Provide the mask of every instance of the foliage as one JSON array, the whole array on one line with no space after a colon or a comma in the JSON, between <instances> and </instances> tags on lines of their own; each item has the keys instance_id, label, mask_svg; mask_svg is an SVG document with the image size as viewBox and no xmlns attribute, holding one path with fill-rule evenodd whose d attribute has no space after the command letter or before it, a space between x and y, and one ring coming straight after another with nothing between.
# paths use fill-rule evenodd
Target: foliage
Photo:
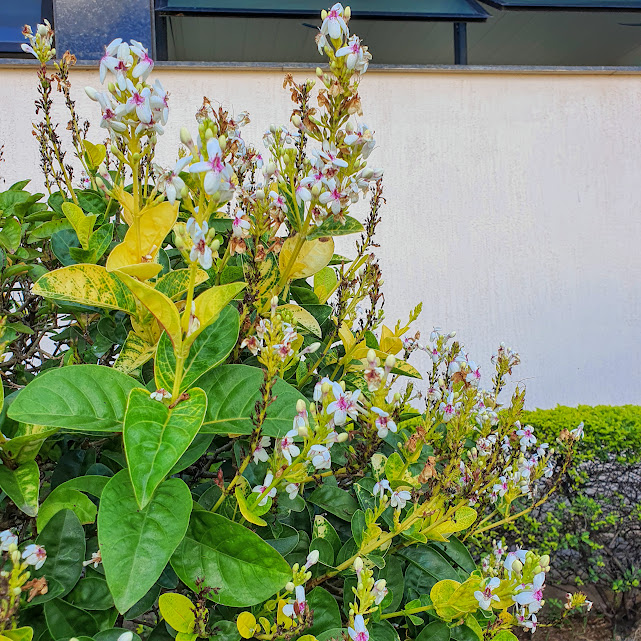
<instances>
[{"instance_id":1,"label":"foliage","mask_svg":"<svg viewBox=\"0 0 641 641\"><path fill-rule=\"evenodd\" d=\"M525 527L507 527L506 538L509 542L527 546L550 555L554 561L553 580L557 583L582 585L589 584L599 593L599 607L619 620L626 618L632 622L638 619L641 589L641 496L639 492L639 455L641 451L641 406L584 406L575 408L565 407L524 413L524 417L534 428L537 435L552 442L580 421L584 423L586 436L577 448L576 455L558 494L524 518Z\"/></svg>"},{"instance_id":2,"label":"foliage","mask_svg":"<svg viewBox=\"0 0 641 641\"><path fill-rule=\"evenodd\" d=\"M70 53L56 61L49 24L26 30L27 49L40 61L37 135L48 197L23 195L26 184L15 185L4 199L32 203L6 213L3 231L16 229L7 261L32 276L6 292L5 340L15 368L30 358L11 331L27 295L33 298L39 324L29 382L10 376L2 421L0 480L5 530L1 533L0 632L8 639L82 639L132 641L135 634L150 639L346 639L510 640L513 626L534 630L550 558L519 549L477 568L463 541L512 522L545 500L554 488L552 453L519 422L525 394L518 388L506 406L498 398L519 356L502 344L495 356L491 391L479 387L480 371L453 336L434 329L427 344L408 332L420 313L420 304L406 323L384 326L380 268L371 250L383 200L381 173L366 163L374 146L373 131L353 120L363 112L357 88L372 56L357 36L349 36L350 11L338 4L325 13L316 43L330 64L316 73L321 86L284 79L295 106L288 127L272 125L264 137L266 158L241 138L247 114L231 115L206 100L197 114L197 136L183 128L176 167L167 171L154 163L156 145L168 116L168 95L160 84L147 81L154 64L140 43L111 42L101 62L101 80L111 78L106 91L85 90L102 110L102 125L112 139L106 146L88 142L69 95ZM51 87L56 82L64 96L76 162L84 166L83 189L78 189L51 116ZM353 258L335 255L334 236L359 234ZM567 468L580 428L565 434L557 452ZM423 376L409 361L416 349L429 353L432 365ZM348 214L352 203L367 197L370 212L364 224ZM21 252L34 230L34 212L43 223L33 255ZM40 349L44 337L60 345L53 354Z\"/></svg>"}]
</instances>

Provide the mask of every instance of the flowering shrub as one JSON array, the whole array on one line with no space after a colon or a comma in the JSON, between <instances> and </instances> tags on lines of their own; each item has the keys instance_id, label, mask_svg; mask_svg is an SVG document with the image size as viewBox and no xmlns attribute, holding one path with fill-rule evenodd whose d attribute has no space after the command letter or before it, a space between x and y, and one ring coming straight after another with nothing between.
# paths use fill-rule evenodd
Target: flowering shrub
<instances>
[{"instance_id":1,"label":"flowering shrub","mask_svg":"<svg viewBox=\"0 0 641 641\"><path fill-rule=\"evenodd\" d=\"M149 78L154 65L141 43L111 42L99 66L106 90L86 89L102 113L101 125L111 137L107 146L88 143L68 94L69 53L48 73L54 55L49 25L40 26L27 47L41 62L38 137L49 200L37 210L52 224L41 253L52 251L63 266L51 270L45 263L29 295L43 297L42 311L60 318L63 358L44 358L44 371L4 401L0 486L6 494L1 631L8 638L180 639L330 639L511 640L513 625L535 631L550 559L521 549L497 552L478 568L462 541L514 521L544 499L535 495L542 483L551 492L552 455L567 462L580 432L573 431L555 454L519 421L525 395L518 389L505 407L498 398L519 355L502 345L497 352L491 390L481 388L479 369L453 335L434 329L425 345L410 329L421 311L418 305L406 323L383 325L381 270L371 250L383 200L381 171L368 166L374 132L355 118L363 113L357 88L372 56L349 28L350 11L337 4L324 14L316 45L330 64L317 72L320 88L285 77L294 105L289 126L270 126L261 153L242 139L248 114L231 115L206 100L196 115L195 135L183 127L176 165L166 170L154 162L156 143L169 116L167 91ZM76 158L83 166L82 189L77 189L50 116L51 86L56 81L66 97ZM352 259L334 254L334 236L359 234ZM408 361L417 350L428 352L432 365L424 376ZM364 223L349 215L351 205L366 198L370 212Z\"/></svg>"}]
</instances>

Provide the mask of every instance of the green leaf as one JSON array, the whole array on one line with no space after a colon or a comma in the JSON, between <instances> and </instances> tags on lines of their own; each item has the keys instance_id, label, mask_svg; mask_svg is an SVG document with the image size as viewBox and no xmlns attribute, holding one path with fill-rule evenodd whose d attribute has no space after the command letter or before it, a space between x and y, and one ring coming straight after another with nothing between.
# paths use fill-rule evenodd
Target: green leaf
<instances>
[{"instance_id":1,"label":"green leaf","mask_svg":"<svg viewBox=\"0 0 641 641\"><path fill-rule=\"evenodd\" d=\"M50 493L42 504L39 511L37 519L37 527L40 532L55 514L62 510L72 510L83 524L90 524L94 523L97 513L96 505L86 496L81 492L70 487L65 487L61 485L57 487Z\"/></svg>"},{"instance_id":2,"label":"green leaf","mask_svg":"<svg viewBox=\"0 0 641 641\"><path fill-rule=\"evenodd\" d=\"M309 240L329 236L339 236L362 232L364 229L362 224L356 219L350 216L345 216L345 224L331 216L330 216L319 226L312 229L306 238Z\"/></svg>"},{"instance_id":3,"label":"green leaf","mask_svg":"<svg viewBox=\"0 0 641 641\"><path fill-rule=\"evenodd\" d=\"M47 557L42 567L34 573L34 577L45 577L49 586L58 585L59 589L43 595L36 596L29 604L34 605L48 601L56 597L62 597L66 595L74 588L82 573L85 556L85 536L83 528L75 513L65 508L53 516L45 528L41 531L36 540L37 544L42 545L47 552Z\"/></svg>"},{"instance_id":4,"label":"green leaf","mask_svg":"<svg viewBox=\"0 0 641 641\"><path fill-rule=\"evenodd\" d=\"M27 242L31 244L39 240L48 239L55 233L61 230L73 229L71 225L67 220L49 220L34 228L31 230L27 238Z\"/></svg>"},{"instance_id":5,"label":"green leaf","mask_svg":"<svg viewBox=\"0 0 641 641\"><path fill-rule=\"evenodd\" d=\"M124 628L112 628L107 630L103 630L93 636L94 641L117 641L122 634L126 632L132 632L133 636L132 641L141 641L140 636L134 632L131 631Z\"/></svg>"},{"instance_id":6,"label":"green leaf","mask_svg":"<svg viewBox=\"0 0 641 641\"><path fill-rule=\"evenodd\" d=\"M512 632L505 630L501 630L496 635L491 638L491 641L518 641L518 639Z\"/></svg>"},{"instance_id":7,"label":"green leaf","mask_svg":"<svg viewBox=\"0 0 641 641\"><path fill-rule=\"evenodd\" d=\"M7 458L18 464L22 464L34 459L37 455L42 445L47 438L57 432L59 428L46 427L39 425L20 423L18 430L14 436L6 443L2 445L3 452Z\"/></svg>"},{"instance_id":8,"label":"green leaf","mask_svg":"<svg viewBox=\"0 0 641 641\"><path fill-rule=\"evenodd\" d=\"M100 259L110 246L113 238L113 224L109 223L100 227L90 236L87 249L83 249L74 247L69 247L69 255L78 263L84 263L88 264L95 263Z\"/></svg>"},{"instance_id":9,"label":"green leaf","mask_svg":"<svg viewBox=\"0 0 641 641\"><path fill-rule=\"evenodd\" d=\"M330 297L336 289L338 285L338 279L336 271L330 267L325 267L314 275L314 292L318 298L319 304L324 304Z\"/></svg>"},{"instance_id":10,"label":"green leaf","mask_svg":"<svg viewBox=\"0 0 641 641\"><path fill-rule=\"evenodd\" d=\"M94 214L86 215L82 209L77 205L71 202L66 202L61 205L63 213L74 229L83 249L87 250L89 247L89 238L92 233L97 216Z\"/></svg>"},{"instance_id":11,"label":"green leaf","mask_svg":"<svg viewBox=\"0 0 641 641\"><path fill-rule=\"evenodd\" d=\"M19 466L15 469L11 469L6 465L0 465L0 487L9 497L20 510L31 517L35 517L38 512L38 500L40 484L40 479L39 468L35 461L31 460Z\"/></svg>"},{"instance_id":12,"label":"green leaf","mask_svg":"<svg viewBox=\"0 0 641 641\"><path fill-rule=\"evenodd\" d=\"M343 640L347 634L347 628L332 628L321 633L317 635L317 641L343 641Z\"/></svg>"},{"instance_id":13,"label":"green leaf","mask_svg":"<svg viewBox=\"0 0 641 641\"><path fill-rule=\"evenodd\" d=\"M366 524L365 514L362 510L358 509L354 513L351 518L351 529L352 535L355 541L360 548L362 540L367 527Z\"/></svg>"},{"instance_id":14,"label":"green leaf","mask_svg":"<svg viewBox=\"0 0 641 641\"><path fill-rule=\"evenodd\" d=\"M83 139L82 144L84 148L86 158L90 167L96 170L106 157L106 149L104 145L100 144L95 144Z\"/></svg>"},{"instance_id":15,"label":"green leaf","mask_svg":"<svg viewBox=\"0 0 641 641\"><path fill-rule=\"evenodd\" d=\"M448 538L447 542L431 542L430 545L444 553L464 570L468 573L472 572L476 569L476 565L472 557L467 548L459 539L452 535Z\"/></svg>"},{"instance_id":16,"label":"green leaf","mask_svg":"<svg viewBox=\"0 0 641 641\"><path fill-rule=\"evenodd\" d=\"M184 364L183 379L180 388L181 392L188 389L204 374L223 362L235 346L239 332L239 313L231 306L226 306L216 321L210 325L199 335L191 346ZM155 376L157 388L172 389L175 375L176 360L173 348L167 334L163 332L158 345L155 361Z\"/></svg>"},{"instance_id":17,"label":"green leaf","mask_svg":"<svg viewBox=\"0 0 641 641\"><path fill-rule=\"evenodd\" d=\"M199 385L208 396L208 410L202 429L203 433L251 434L253 428L251 417L256 402L260 395L259 391L263 381L263 370L245 365L222 365L204 374L198 381ZM274 385L273 392L276 399L267 412L262 434L272 437L283 436L291 427L297 401L304 398L299 391L279 378Z\"/></svg>"},{"instance_id":18,"label":"green leaf","mask_svg":"<svg viewBox=\"0 0 641 641\"><path fill-rule=\"evenodd\" d=\"M72 265L55 270L44 275L33 285L33 293L50 299L66 301L103 308L123 311L131 315L137 314L136 299L126 286L117 278L101 265Z\"/></svg>"},{"instance_id":19,"label":"green leaf","mask_svg":"<svg viewBox=\"0 0 641 641\"><path fill-rule=\"evenodd\" d=\"M94 574L80 580L68 596L66 600L77 607L87 610L107 610L114 607L114 602L105 579L101 576Z\"/></svg>"},{"instance_id":20,"label":"green leaf","mask_svg":"<svg viewBox=\"0 0 641 641\"><path fill-rule=\"evenodd\" d=\"M61 229L51 235L51 248L54 254L63 266L69 266L75 264L74 260L70 255L69 250L73 247L80 248L80 243L74 230L72 229Z\"/></svg>"},{"instance_id":21,"label":"green leaf","mask_svg":"<svg viewBox=\"0 0 641 641\"><path fill-rule=\"evenodd\" d=\"M25 626L20 628L16 628L12 630L5 630L0 634L11 641L32 641L34 634L34 630L30 627Z\"/></svg>"},{"instance_id":22,"label":"green leaf","mask_svg":"<svg viewBox=\"0 0 641 641\"><path fill-rule=\"evenodd\" d=\"M307 601L310 607L313 611L313 625L309 628L305 630L305 634L317 635L327 630L341 627L341 617L339 608L335 598L331 594L321 587L315 587L307 596Z\"/></svg>"},{"instance_id":23,"label":"green leaf","mask_svg":"<svg viewBox=\"0 0 641 641\"><path fill-rule=\"evenodd\" d=\"M471 628L466 625L460 625L455 627L450 630L451 637L453 641L483 641L482 631L480 637L477 631Z\"/></svg>"},{"instance_id":24,"label":"green leaf","mask_svg":"<svg viewBox=\"0 0 641 641\"><path fill-rule=\"evenodd\" d=\"M450 641L450 630L444 622L440 621L434 621L423 628L417 637L415 641Z\"/></svg>"},{"instance_id":25,"label":"green leaf","mask_svg":"<svg viewBox=\"0 0 641 641\"><path fill-rule=\"evenodd\" d=\"M399 637L394 627L387 621L381 621L377 623L370 623L368 627L369 629L371 641L399 641Z\"/></svg>"},{"instance_id":26,"label":"green leaf","mask_svg":"<svg viewBox=\"0 0 641 641\"><path fill-rule=\"evenodd\" d=\"M325 483L313 491L308 501L314 504L346 521L350 521L353 514L359 507L355 499L350 493L335 486Z\"/></svg>"},{"instance_id":27,"label":"green leaf","mask_svg":"<svg viewBox=\"0 0 641 641\"><path fill-rule=\"evenodd\" d=\"M121 431L129 392L138 385L135 380L111 368L97 365L75 365L67 367L52 369L40 374L20 392L8 410L9 417L17 421L89 432L98 431Z\"/></svg>"},{"instance_id":28,"label":"green leaf","mask_svg":"<svg viewBox=\"0 0 641 641\"><path fill-rule=\"evenodd\" d=\"M189 398L178 403L175 408L169 410L164 403L151 399L148 389L133 389L130 395L124 421L123 434L124 447L132 483L137 502L141 509L147 505L157 487L169 473L192 442L199 430L204 419L207 406L207 398L204 392L198 388L189 389Z\"/></svg>"},{"instance_id":29,"label":"green leaf","mask_svg":"<svg viewBox=\"0 0 641 641\"><path fill-rule=\"evenodd\" d=\"M98 632L98 624L91 614L60 599L54 599L45 603L44 610L47 626L53 639L59 639L82 636L91 636Z\"/></svg>"},{"instance_id":30,"label":"green leaf","mask_svg":"<svg viewBox=\"0 0 641 641\"><path fill-rule=\"evenodd\" d=\"M316 515L314 519L312 538L312 540L316 538L321 538L326 540L331 544L335 554L338 554L342 546L341 541L333 525L322 515Z\"/></svg>"},{"instance_id":31,"label":"green leaf","mask_svg":"<svg viewBox=\"0 0 641 641\"><path fill-rule=\"evenodd\" d=\"M316 538L311 541L309 551L317 550L319 553L319 563L324 566L329 567L334 567L335 563L334 564L335 554L333 548L330 542L322 538Z\"/></svg>"},{"instance_id":32,"label":"green leaf","mask_svg":"<svg viewBox=\"0 0 641 641\"><path fill-rule=\"evenodd\" d=\"M456 571L446 559L436 550L426 545L418 544L420 545L405 548L399 554L411 563L440 581L447 579L459 581L460 577Z\"/></svg>"},{"instance_id":33,"label":"green leaf","mask_svg":"<svg viewBox=\"0 0 641 641\"><path fill-rule=\"evenodd\" d=\"M398 610L403 599L405 583L403 569L403 564L397 555L388 555L386 558L386 565L379 573L378 579L382 578L386 580L388 590L392 592L392 599L389 604L385 609L386 612L393 612Z\"/></svg>"},{"instance_id":34,"label":"green leaf","mask_svg":"<svg viewBox=\"0 0 641 641\"><path fill-rule=\"evenodd\" d=\"M197 590L196 579L204 579L204 585L218 589L217 593L211 592L209 598L218 603L233 607L244 607L257 604L269 598L285 586L291 578L291 568L281 555L252 531L217 514L198 510L193 512L186 535L174 553L171 563L179 578L192 590Z\"/></svg>"},{"instance_id":35,"label":"green leaf","mask_svg":"<svg viewBox=\"0 0 641 641\"><path fill-rule=\"evenodd\" d=\"M160 596L159 603L159 609L162 616L171 627L178 632L191 633L194 631L195 617L194 606L188 597L177 593L166 593Z\"/></svg>"},{"instance_id":36,"label":"green leaf","mask_svg":"<svg viewBox=\"0 0 641 641\"><path fill-rule=\"evenodd\" d=\"M4 220L3 226L0 230L0 245L10 253L14 253L20 245L22 234L22 229L20 223L14 218L11 217Z\"/></svg>"},{"instance_id":37,"label":"green leaf","mask_svg":"<svg viewBox=\"0 0 641 641\"><path fill-rule=\"evenodd\" d=\"M187 530L192 503L191 495L188 487L182 480L175 478L167 480L158 487L153 497L144 509L139 509L127 470L122 470L110 479L102 494L98 516L98 536L106 578L118 610L123 614L146 594L162 573L169 559Z\"/></svg>"}]
</instances>

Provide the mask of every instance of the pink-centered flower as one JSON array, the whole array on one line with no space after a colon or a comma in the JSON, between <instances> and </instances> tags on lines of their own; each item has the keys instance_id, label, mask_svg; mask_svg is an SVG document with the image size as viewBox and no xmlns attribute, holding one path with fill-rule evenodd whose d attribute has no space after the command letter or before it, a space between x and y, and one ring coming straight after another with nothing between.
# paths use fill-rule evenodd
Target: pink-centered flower
<instances>
[{"instance_id":1,"label":"pink-centered flower","mask_svg":"<svg viewBox=\"0 0 641 641\"><path fill-rule=\"evenodd\" d=\"M492 603L500 601L500 597L492 592L500 586L500 580L497 576L492 578L487 580L482 591L475 591L474 596L477 600L481 609L488 611L491 610Z\"/></svg>"},{"instance_id":2,"label":"pink-centered flower","mask_svg":"<svg viewBox=\"0 0 641 641\"><path fill-rule=\"evenodd\" d=\"M22 557L27 564L34 566L35 571L36 570L40 569L45 562L47 557L47 555L44 547L36 544L31 544L26 547L22 553Z\"/></svg>"},{"instance_id":3,"label":"pink-centered flower","mask_svg":"<svg viewBox=\"0 0 641 641\"><path fill-rule=\"evenodd\" d=\"M272 473L270 472L266 474L266 475L262 485L255 486L252 491L261 495L266 492L269 487L272 483L274 478ZM277 490L274 486L267 493L260 501L258 505L263 506L267 503L268 498L276 496Z\"/></svg>"},{"instance_id":4,"label":"pink-centered flower","mask_svg":"<svg viewBox=\"0 0 641 641\"><path fill-rule=\"evenodd\" d=\"M354 641L369 641L369 633L365 625L363 617L360 613L354 616L354 627L348 627L348 633L350 638Z\"/></svg>"},{"instance_id":5,"label":"pink-centered flower","mask_svg":"<svg viewBox=\"0 0 641 641\"><path fill-rule=\"evenodd\" d=\"M347 392L343 390L339 383L333 381L332 386L332 390L335 400L328 405L327 410L327 414L333 414L333 419L336 426L344 425L348 416L354 420L357 419L360 408L358 401L361 393L359 389L352 392Z\"/></svg>"}]
</instances>

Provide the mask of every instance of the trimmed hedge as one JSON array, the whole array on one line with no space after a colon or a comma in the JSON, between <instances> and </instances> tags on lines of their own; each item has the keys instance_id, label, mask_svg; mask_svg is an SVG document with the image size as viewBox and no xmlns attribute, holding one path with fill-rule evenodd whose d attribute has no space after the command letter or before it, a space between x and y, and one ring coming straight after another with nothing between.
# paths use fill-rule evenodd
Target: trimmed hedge
<instances>
[{"instance_id":1,"label":"trimmed hedge","mask_svg":"<svg viewBox=\"0 0 641 641\"><path fill-rule=\"evenodd\" d=\"M583 421L585 429L585 436L578 449L574 464L595 459L605 461L615 458L618 463L632 464L641 461L641 406L632 405L616 406L601 405L597 406L580 405L575 408L564 406L558 406L553 409L524 412L521 423L532 425L535 429L535 434L540 441L548 441L553 448L556 439L563 429L571 430Z\"/></svg>"}]
</instances>

